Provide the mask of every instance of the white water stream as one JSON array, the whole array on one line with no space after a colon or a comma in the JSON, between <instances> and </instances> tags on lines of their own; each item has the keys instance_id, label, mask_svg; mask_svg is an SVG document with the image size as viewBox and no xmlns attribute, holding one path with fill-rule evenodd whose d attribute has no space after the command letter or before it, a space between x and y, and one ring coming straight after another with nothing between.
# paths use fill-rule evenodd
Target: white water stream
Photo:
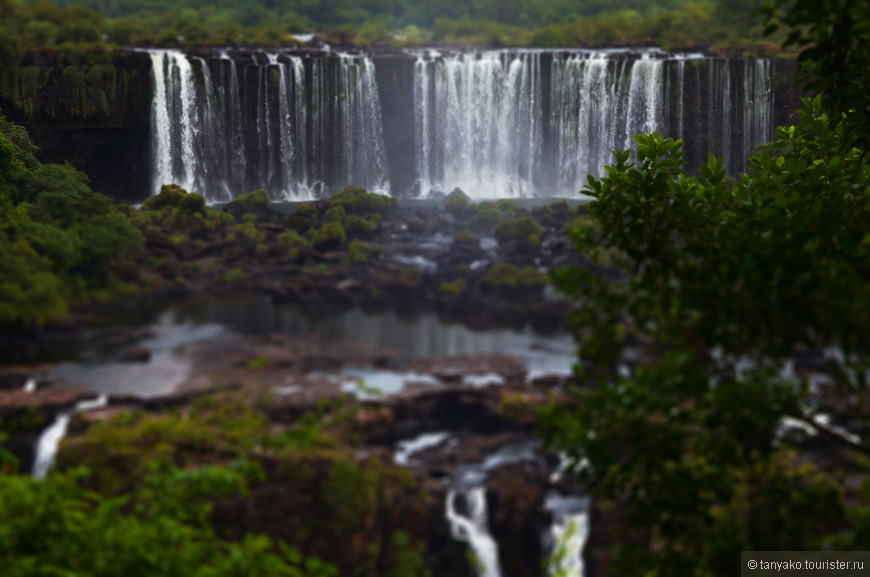
<instances>
[{"instance_id":1,"label":"white water stream","mask_svg":"<svg viewBox=\"0 0 870 577\"><path fill-rule=\"evenodd\" d=\"M38 439L35 458L32 473L33 477L40 479L44 478L53 465L59 445L65 435L72 417L77 413L104 407L108 404L108 395L101 395L95 399L80 401L72 408L57 415L53 424L46 429Z\"/></svg>"},{"instance_id":2,"label":"white water stream","mask_svg":"<svg viewBox=\"0 0 870 577\"><path fill-rule=\"evenodd\" d=\"M451 528L451 532L454 538L468 543L474 556L476 572L481 577L501 577L501 572L499 566L497 544L489 532L485 489L482 485L464 489L451 489L446 496L445 513ZM456 509L456 499L460 496L464 497L466 503L467 515L459 514Z\"/></svg>"}]
</instances>

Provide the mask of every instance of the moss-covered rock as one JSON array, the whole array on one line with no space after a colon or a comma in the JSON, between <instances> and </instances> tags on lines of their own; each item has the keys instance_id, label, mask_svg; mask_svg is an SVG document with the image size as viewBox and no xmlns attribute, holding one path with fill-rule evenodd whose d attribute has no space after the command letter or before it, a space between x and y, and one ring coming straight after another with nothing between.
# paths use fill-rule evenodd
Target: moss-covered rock
<instances>
[{"instance_id":1,"label":"moss-covered rock","mask_svg":"<svg viewBox=\"0 0 870 577\"><path fill-rule=\"evenodd\" d=\"M278 235L276 244L276 248L284 255L293 260L297 260L311 249L309 242L295 231L287 231Z\"/></svg>"},{"instance_id":2,"label":"moss-covered rock","mask_svg":"<svg viewBox=\"0 0 870 577\"><path fill-rule=\"evenodd\" d=\"M445 205L445 210L456 217L463 218L468 216L473 213L475 209L468 196L463 191L456 189L448 195Z\"/></svg>"},{"instance_id":3,"label":"moss-covered rock","mask_svg":"<svg viewBox=\"0 0 870 577\"><path fill-rule=\"evenodd\" d=\"M366 264L373 258L379 255L382 251L379 247L373 246L362 241L358 240L350 241L348 248L348 253L344 260L345 264Z\"/></svg>"},{"instance_id":4,"label":"moss-covered rock","mask_svg":"<svg viewBox=\"0 0 870 577\"><path fill-rule=\"evenodd\" d=\"M501 246L510 243L515 243L519 248L530 249L536 249L540 244L540 236L542 232L542 227L530 217L526 216L513 220L501 222L495 229L495 236Z\"/></svg>"},{"instance_id":5,"label":"moss-covered rock","mask_svg":"<svg viewBox=\"0 0 870 577\"><path fill-rule=\"evenodd\" d=\"M398 207L398 202L396 198L367 191L362 187L349 186L337 193L331 198L330 203L332 207L342 206L346 212L350 214L365 214L381 212Z\"/></svg>"},{"instance_id":6,"label":"moss-covered rock","mask_svg":"<svg viewBox=\"0 0 870 577\"><path fill-rule=\"evenodd\" d=\"M347 218L345 222L346 231L350 236L367 237L373 235L380 229L381 221L381 214L374 214L366 218L351 213Z\"/></svg>"},{"instance_id":7,"label":"moss-covered rock","mask_svg":"<svg viewBox=\"0 0 870 577\"><path fill-rule=\"evenodd\" d=\"M274 216L271 206L271 201L267 191L264 189L259 189L254 191L244 194L236 198L226 205L223 210L232 215L238 220L242 219L246 214L254 214L260 222L266 222L272 220Z\"/></svg>"},{"instance_id":8,"label":"moss-covered rock","mask_svg":"<svg viewBox=\"0 0 870 577\"><path fill-rule=\"evenodd\" d=\"M327 222L318 229L313 229L309 230L309 236L312 246L318 250L329 250L337 248L346 242L346 233L344 228L340 222Z\"/></svg>"},{"instance_id":9,"label":"moss-covered rock","mask_svg":"<svg viewBox=\"0 0 870 577\"><path fill-rule=\"evenodd\" d=\"M439 294L440 294L446 297L455 298L464 293L466 289L466 281L462 278L457 278L452 281L446 281L441 284L439 288Z\"/></svg>"},{"instance_id":10,"label":"moss-covered rock","mask_svg":"<svg viewBox=\"0 0 870 577\"><path fill-rule=\"evenodd\" d=\"M508 294L538 294L548 282L548 276L532 266L528 266L521 268L509 263L498 263L489 270L481 281L484 286L500 290Z\"/></svg>"},{"instance_id":11,"label":"moss-covered rock","mask_svg":"<svg viewBox=\"0 0 870 577\"><path fill-rule=\"evenodd\" d=\"M456 247L480 247L480 242L478 238L474 236L474 234L467 230L463 230L454 235L453 244Z\"/></svg>"}]
</instances>

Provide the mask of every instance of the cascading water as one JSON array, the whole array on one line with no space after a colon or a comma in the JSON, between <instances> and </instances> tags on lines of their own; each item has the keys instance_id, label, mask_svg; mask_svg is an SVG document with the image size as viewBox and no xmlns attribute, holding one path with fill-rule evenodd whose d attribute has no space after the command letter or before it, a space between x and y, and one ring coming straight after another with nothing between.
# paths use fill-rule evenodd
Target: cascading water
<instances>
[{"instance_id":1,"label":"cascading water","mask_svg":"<svg viewBox=\"0 0 870 577\"><path fill-rule=\"evenodd\" d=\"M587 498L571 496L565 497L555 494L551 494L546 499L545 508L550 511L553 516L553 522L550 528L548 537L551 544L548 566L548 574L557 577L585 577L585 568L583 558L583 550L589 537L589 503Z\"/></svg>"},{"instance_id":2,"label":"cascading water","mask_svg":"<svg viewBox=\"0 0 870 577\"><path fill-rule=\"evenodd\" d=\"M310 58L281 53L257 53L241 64L225 51L208 60L172 50L155 50L150 52L154 82L152 109L153 193L157 193L163 184L173 183L204 195L209 202L224 202L256 188L266 188L274 200L308 200L353 184L384 193L390 192L379 98L373 62L367 56L325 54Z\"/></svg>"},{"instance_id":3,"label":"cascading water","mask_svg":"<svg viewBox=\"0 0 870 577\"><path fill-rule=\"evenodd\" d=\"M535 185L533 181L542 168L543 136L540 103L542 97L540 53L531 52L513 53L492 51L478 54L470 53L430 60L428 56L420 55L415 66L415 101L417 125L416 150L420 192L426 194L432 187L447 191L458 186L470 195L490 197L507 196L515 197L534 196Z\"/></svg>"},{"instance_id":4,"label":"cascading water","mask_svg":"<svg viewBox=\"0 0 870 577\"><path fill-rule=\"evenodd\" d=\"M274 200L305 200L320 197L352 184L388 194L391 171L412 196L426 196L432 190L448 192L458 187L474 198L554 196L573 197L585 187L587 176L600 177L613 159L611 151L637 147L632 138L636 133L659 131L666 136L683 139L690 170L697 168L710 152L723 158L730 173L742 171L753 147L769 138L773 115L773 63L767 60L732 60L650 50L635 52L620 50L503 50L440 54L434 51L412 51L412 60L386 59L387 72L377 76L372 57L326 52L294 54L288 51L241 53L224 50L205 58L171 50L153 50L150 54L154 78L154 97L152 107L153 192L171 181L204 195L209 202L224 202L256 188L266 188ZM381 90L389 98L382 113Z\"/></svg>"},{"instance_id":5,"label":"cascading water","mask_svg":"<svg viewBox=\"0 0 870 577\"><path fill-rule=\"evenodd\" d=\"M37 441L35 458L32 473L33 477L39 479L44 478L52 466L60 443L65 435L72 417L79 412L92 410L106 406L109 398L105 395L101 395L97 399L81 401L72 409L63 412L58 415L52 425L43 432Z\"/></svg>"},{"instance_id":6,"label":"cascading water","mask_svg":"<svg viewBox=\"0 0 870 577\"><path fill-rule=\"evenodd\" d=\"M726 167L733 172L741 171L753 146L768 139L772 126L772 62L761 59L739 65L740 61L648 51L638 54L616 51L502 51L442 55L435 52L415 52L414 79L415 111L416 195L426 196L432 189L448 192L457 186L472 198L550 196L574 196L585 186L587 175L600 177L613 159L611 150L636 149L633 134L660 131L670 137L685 139L691 168L699 165L709 151L724 158ZM742 81L742 90L734 89Z\"/></svg>"},{"instance_id":7,"label":"cascading water","mask_svg":"<svg viewBox=\"0 0 870 577\"><path fill-rule=\"evenodd\" d=\"M477 574L481 577L500 577L501 573L499 568L497 544L489 532L485 490L484 486L475 486L465 489L453 489L448 492L445 505L446 511L446 517L450 525L453 538L464 541L468 543L474 555ZM456 509L456 500L459 496L463 497L466 503L467 515L460 515Z\"/></svg>"}]
</instances>

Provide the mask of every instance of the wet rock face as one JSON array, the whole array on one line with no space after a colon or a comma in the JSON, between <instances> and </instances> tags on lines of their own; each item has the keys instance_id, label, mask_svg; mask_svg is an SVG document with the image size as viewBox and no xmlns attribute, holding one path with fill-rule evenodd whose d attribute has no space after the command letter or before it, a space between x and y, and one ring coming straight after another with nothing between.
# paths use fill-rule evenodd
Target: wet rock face
<instances>
[{"instance_id":1,"label":"wet rock face","mask_svg":"<svg viewBox=\"0 0 870 577\"><path fill-rule=\"evenodd\" d=\"M520 463L503 466L492 472L487 483L491 530L494 537L499 543L512 544L523 544L523 547L511 546L504 546L499 549L499 558L505 575L520 577L536 577L541 574L545 553L541 546L541 537L547 530L550 518L543 510L543 506L549 471L534 463Z\"/></svg>"}]
</instances>

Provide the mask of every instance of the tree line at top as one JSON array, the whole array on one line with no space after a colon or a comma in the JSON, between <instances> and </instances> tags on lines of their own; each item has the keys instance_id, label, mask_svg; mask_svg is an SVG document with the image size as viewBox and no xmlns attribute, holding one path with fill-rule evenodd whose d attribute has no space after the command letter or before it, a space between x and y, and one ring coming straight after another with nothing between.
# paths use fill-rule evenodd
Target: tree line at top
<instances>
[{"instance_id":1,"label":"tree line at top","mask_svg":"<svg viewBox=\"0 0 870 577\"><path fill-rule=\"evenodd\" d=\"M294 33L315 31L337 44L396 47L434 43L456 45L560 47L657 44L670 49L708 48L721 53L766 53L776 48L773 39L764 39L760 25L751 15L761 6L761 0L724 1L646 0L504 0L425 0L417 3L406 0L267 0L255 3L232 0L205 3L198 0L114 0L46 1L0 0L0 65L17 63L26 47L95 44L129 45L292 44Z\"/></svg>"}]
</instances>

